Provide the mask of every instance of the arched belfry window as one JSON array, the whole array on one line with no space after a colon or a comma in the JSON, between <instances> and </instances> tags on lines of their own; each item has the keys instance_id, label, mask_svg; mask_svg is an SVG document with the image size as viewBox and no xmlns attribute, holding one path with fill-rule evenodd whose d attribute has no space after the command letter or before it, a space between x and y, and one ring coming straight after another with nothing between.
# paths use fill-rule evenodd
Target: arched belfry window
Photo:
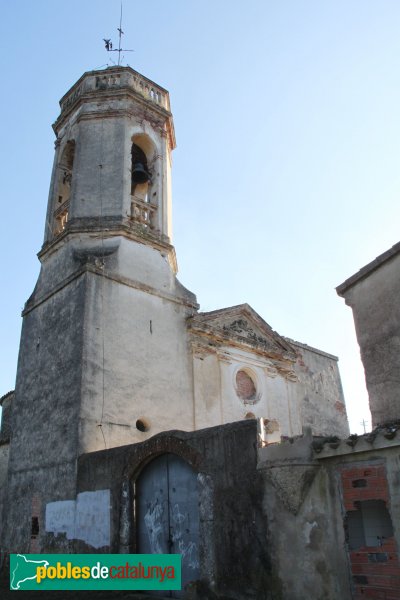
<instances>
[{"instance_id":1,"label":"arched belfry window","mask_svg":"<svg viewBox=\"0 0 400 600\"><path fill-rule=\"evenodd\" d=\"M68 219L69 205L70 201L74 159L75 149L75 142L71 140L66 143L57 167L57 175L56 194L54 212L54 233L59 234L65 229Z\"/></svg>"},{"instance_id":2,"label":"arched belfry window","mask_svg":"<svg viewBox=\"0 0 400 600\"><path fill-rule=\"evenodd\" d=\"M146 228L151 230L155 228L155 217L157 208L157 204L155 200L155 195L152 191L152 174L148 163L148 159L143 149L133 142L131 152L131 194L132 198L131 203L131 217L133 221L140 224Z\"/></svg>"}]
</instances>

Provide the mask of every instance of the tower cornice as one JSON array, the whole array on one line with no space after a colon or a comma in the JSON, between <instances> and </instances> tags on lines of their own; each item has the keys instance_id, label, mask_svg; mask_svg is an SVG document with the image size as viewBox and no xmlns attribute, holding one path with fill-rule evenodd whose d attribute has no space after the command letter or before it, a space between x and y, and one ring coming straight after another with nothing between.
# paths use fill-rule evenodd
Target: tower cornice
<instances>
[{"instance_id":1,"label":"tower cornice","mask_svg":"<svg viewBox=\"0 0 400 600\"><path fill-rule=\"evenodd\" d=\"M176 147L176 141L172 115L170 109L169 92L130 67L111 67L106 69L85 72L60 100L61 113L53 125L56 135L70 117L71 113L80 107L96 98L104 101L127 98L132 98L135 102L161 117L166 126L171 151ZM110 111L108 116L113 116L111 113L116 111Z\"/></svg>"},{"instance_id":2,"label":"tower cornice","mask_svg":"<svg viewBox=\"0 0 400 600\"><path fill-rule=\"evenodd\" d=\"M69 223L67 229L62 232L53 240L43 245L37 255L41 263L50 254L58 249L60 243L64 244L71 236L86 234L96 236L101 236L103 240L117 236L124 237L129 240L149 246L157 250L162 254L166 256L173 272L175 275L178 271L176 255L174 246L168 242L161 239L157 236L145 231L139 226L122 224L119 219L107 218L103 218L103 226L99 226L98 219L78 219Z\"/></svg>"},{"instance_id":3,"label":"tower cornice","mask_svg":"<svg viewBox=\"0 0 400 600\"><path fill-rule=\"evenodd\" d=\"M181 286L186 293L180 295L172 294L167 291L158 289L152 286L136 280L106 272L95 265L86 263L62 280L49 291L41 296L28 299L22 312L23 317L31 312L72 283L87 273L91 273L105 279L127 287L135 289L179 305L192 309L193 314L198 311L199 306L194 295ZM4 399L15 392L9 392L3 399Z\"/></svg>"}]
</instances>

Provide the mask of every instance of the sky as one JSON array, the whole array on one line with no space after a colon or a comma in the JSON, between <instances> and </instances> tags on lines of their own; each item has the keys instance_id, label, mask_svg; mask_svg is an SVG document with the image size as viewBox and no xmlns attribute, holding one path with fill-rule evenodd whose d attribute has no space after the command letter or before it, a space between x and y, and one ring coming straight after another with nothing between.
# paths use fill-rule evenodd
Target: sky
<instances>
[{"instance_id":1,"label":"sky","mask_svg":"<svg viewBox=\"0 0 400 600\"><path fill-rule=\"evenodd\" d=\"M400 146L400 3L396 0L246 0L147 0L123 0L123 47L135 50L124 54L124 62L169 90L178 144L173 156L173 222L180 281L196 294L203 312L248 302L279 333L338 356L351 431L363 432L362 419L370 426L367 392L350 308L337 295L334 288L399 240ZM55 138L51 126L59 114L59 100L84 72L108 66L115 57L104 50L103 38L111 38L116 46L120 12L120 0L12 0L1 0L2 90L0 105L2 115L0 252L3 258L0 303L0 396L14 388L23 305L33 290L40 268L36 253L41 249Z\"/></svg>"}]
</instances>

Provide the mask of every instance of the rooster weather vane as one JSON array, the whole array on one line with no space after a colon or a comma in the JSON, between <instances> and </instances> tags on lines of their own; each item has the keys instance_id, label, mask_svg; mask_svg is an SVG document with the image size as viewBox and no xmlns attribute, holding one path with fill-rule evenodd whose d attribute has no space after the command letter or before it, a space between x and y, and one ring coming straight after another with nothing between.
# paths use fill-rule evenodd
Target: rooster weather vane
<instances>
[{"instance_id":1,"label":"rooster weather vane","mask_svg":"<svg viewBox=\"0 0 400 600\"><path fill-rule=\"evenodd\" d=\"M118 52L118 66L120 66L121 60L121 52L132 52L135 50L127 49L122 49L121 46L122 36L124 33L122 30L122 4L121 2L120 21L120 25L117 29L117 30L119 34L119 43L118 48L113 49L113 45L111 39L102 38L105 44L105 49L109 52Z\"/></svg>"}]
</instances>

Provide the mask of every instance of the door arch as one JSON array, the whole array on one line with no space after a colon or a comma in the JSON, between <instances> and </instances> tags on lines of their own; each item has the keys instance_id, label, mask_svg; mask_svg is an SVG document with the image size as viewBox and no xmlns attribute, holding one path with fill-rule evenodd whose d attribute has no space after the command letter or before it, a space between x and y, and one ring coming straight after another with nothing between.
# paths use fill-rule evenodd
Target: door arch
<instances>
[{"instance_id":1,"label":"door arch","mask_svg":"<svg viewBox=\"0 0 400 600\"><path fill-rule=\"evenodd\" d=\"M136 514L137 552L150 554L159 553L174 553L182 555L182 590L191 581L199 579L199 490L197 473L187 462L177 455L170 453L166 453L154 459L146 465L136 481ZM183 592L170 592L171 596L177 598L183 597Z\"/></svg>"}]
</instances>

